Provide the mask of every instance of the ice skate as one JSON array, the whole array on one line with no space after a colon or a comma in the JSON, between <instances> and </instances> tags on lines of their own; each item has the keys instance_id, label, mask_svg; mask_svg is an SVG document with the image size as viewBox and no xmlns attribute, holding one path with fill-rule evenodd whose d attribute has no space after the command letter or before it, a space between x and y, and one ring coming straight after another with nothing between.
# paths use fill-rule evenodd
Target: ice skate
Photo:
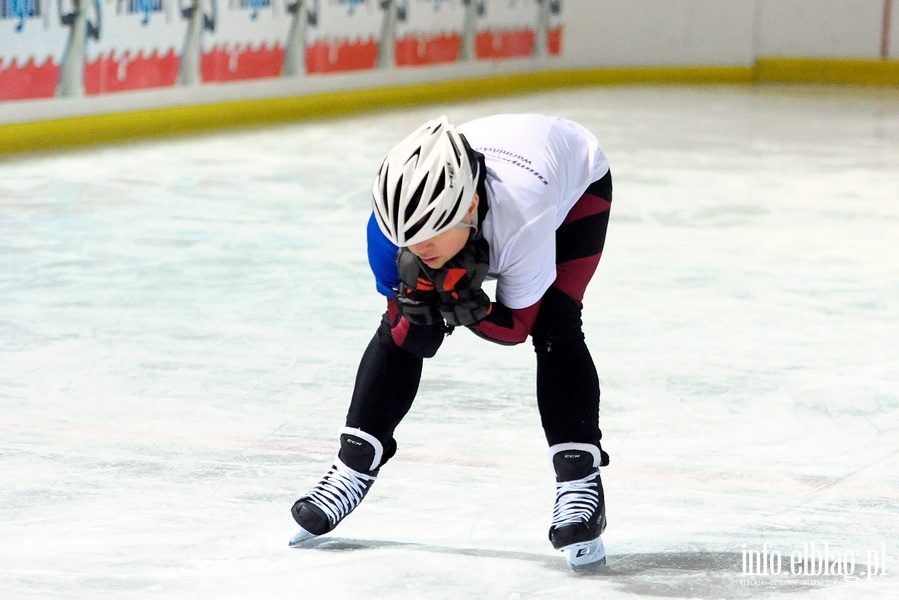
<instances>
[{"instance_id":1,"label":"ice skate","mask_svg":"<svg viewBox=\"0 0 899 600\"><path fill-rule=\"evenodd\" d=\"M333 465L318 484L307 494L295 502L290 512L301 529L290 539L289 546L297 546L308 540L332 531L341 521L361 503L375 481L381 464L385 460L382 444L374 437L360 429L343 428L340 435L340 449Z\"/></svg>"},{"instance_id":2,"label":"ice skate","mask_svg":"<svg viewBox=\"0 0 899 600\"><path fill-rule=\"evenodd\" d=\"M600 536L606 526L604 496L599 471L601 456L598 447L588 444L567 443L554 445L549 450L556 477L556 497L549 537L553 547L562 552L574 571L592 570L606 564L605 550Z\"/></svg>"}]
</instances>

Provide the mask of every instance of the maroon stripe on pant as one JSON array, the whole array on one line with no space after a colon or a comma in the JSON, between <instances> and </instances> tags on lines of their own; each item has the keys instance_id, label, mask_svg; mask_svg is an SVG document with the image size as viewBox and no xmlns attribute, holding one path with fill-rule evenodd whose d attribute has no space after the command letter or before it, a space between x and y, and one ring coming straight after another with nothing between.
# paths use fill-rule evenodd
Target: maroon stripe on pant
<instances>
[{"instance_id":1,"label":"maroon stripe on pant","mask_svg":"<svg viewBox=\"0 0 899 600\"><path fill-rule=\"evenodd\" d=\"M578 302L582 304L586 289L596 270L601 257L601 253L560 264L556 268L557 274L556 279L552 285Z\"/></svg>"},{"instance_id":2,"label":"maroon stripe on pant","mask_svg":"<svg viewBox=\"0 0 899 600\"><path fill-rule=\"evenodd\" d=\"M562 259L556 266L557 275L553 286L582 304L586 288L593 276L601 259L608 223L608 216L611 206L611 201L591 193L584 193L571 209L556 233L557 241L557 260ZM570 256L572 248L577 251L577 257L567 261L558 250L565 248L565 254Z\"/></svg>"},{"instance_id":3,"label":"maroon stripe on pant","mask_svg":"<svg viewBox=\"0 0 899 600\"><path fill-rule=\"evenodd\" d=\"M562 226L582 218L610 210L611 204L609 200L588 193L584 193L569 212L563 221Z\"/></svg>"}]
</instances>

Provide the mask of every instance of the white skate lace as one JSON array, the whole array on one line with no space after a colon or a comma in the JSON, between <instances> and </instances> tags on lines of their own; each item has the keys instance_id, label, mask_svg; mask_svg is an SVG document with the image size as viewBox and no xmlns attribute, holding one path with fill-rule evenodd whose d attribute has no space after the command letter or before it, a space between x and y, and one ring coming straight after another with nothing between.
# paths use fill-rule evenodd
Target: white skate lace
<instances>
[{"instance_id":1,"label":"white skate lace","mask_svg":"<svg viewBox=\"0 0 899 600\"><path fill-rule=\"evenodd\" d=\"M596 479L597 473L594 473L582 479L556 483L556 498L552 520L552 527L558 527L566 524L588 522L598 508L599 498Z\"/></svg>"},{"instance_id":2,"label":"white skate lace","mask_svg":"<svg viewBox=\"0 0 899 600\"><path fill-rule=\"evenodd\" d=\"M376 480L376 476L369 475L353 470L337 460L330 470L306 497L323 511L332 524L336 524L360 504L369 487Z\"/></svg>"}]
</instances>

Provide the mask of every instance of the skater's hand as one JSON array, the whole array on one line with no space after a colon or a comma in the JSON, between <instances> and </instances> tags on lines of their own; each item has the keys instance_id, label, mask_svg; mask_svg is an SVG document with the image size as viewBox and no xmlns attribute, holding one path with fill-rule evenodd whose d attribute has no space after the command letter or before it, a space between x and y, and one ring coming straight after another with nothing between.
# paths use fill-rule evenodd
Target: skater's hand
<instances>
[{"instance_id":1,"label":"skater's hand","mask_svg":"<svg viewBox=\"0 0 899 600\"><path fill-rule=\"evenodd\" d=\"M443 317L437 307L439 299L433 282L424 271L423 266L414 254L406 248L401 248L397 256L397 267L401 281L396 291L395 298L399 312L412 324L421 325L443 324Z\"/></svg>"},{"instance_id":2,"label":"skater's hand","mask_svg":"<svg viewBox=\"0 0 899 600\"><path fill-rule=\"evenodd\" d=\"M473 233L465 247L444 265L441 269L434 270L422 265L422 270L433 283L438 297L437 308L448 325L457 326L468 326L477 324L489 314L491 309L491 300L481 288L489 268L489 246L483 237L476 237Z\"/></svg>"}]
</instances>

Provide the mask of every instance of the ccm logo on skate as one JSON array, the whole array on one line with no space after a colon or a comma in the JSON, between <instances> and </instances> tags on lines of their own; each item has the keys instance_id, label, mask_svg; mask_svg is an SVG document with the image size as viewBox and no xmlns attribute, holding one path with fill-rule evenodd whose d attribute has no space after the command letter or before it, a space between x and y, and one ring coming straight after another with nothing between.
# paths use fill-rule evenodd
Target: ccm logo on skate
<instances>
[{"instance_id":1,"label":"ccm logo on skate","mask_svg":"<svg viewBox=\"0 0 899 600\"><path fill-rule=\"evenodd\" d=\"M579 548L576 554L576 558L579 558L587 555L590 553L590 549L586 547L584 548Z\"/></svg>"},{"instance_id":2,"label":"ccm logo on skate","mask_svg":"<svg viewBox=\"0 0 899 600\"><path fill-rule=\"evenodd\" d=\"M363 444L360 442L352 438L346 438L346 442L355 445L360 446Z\"/></svg>"}]
</instances>

